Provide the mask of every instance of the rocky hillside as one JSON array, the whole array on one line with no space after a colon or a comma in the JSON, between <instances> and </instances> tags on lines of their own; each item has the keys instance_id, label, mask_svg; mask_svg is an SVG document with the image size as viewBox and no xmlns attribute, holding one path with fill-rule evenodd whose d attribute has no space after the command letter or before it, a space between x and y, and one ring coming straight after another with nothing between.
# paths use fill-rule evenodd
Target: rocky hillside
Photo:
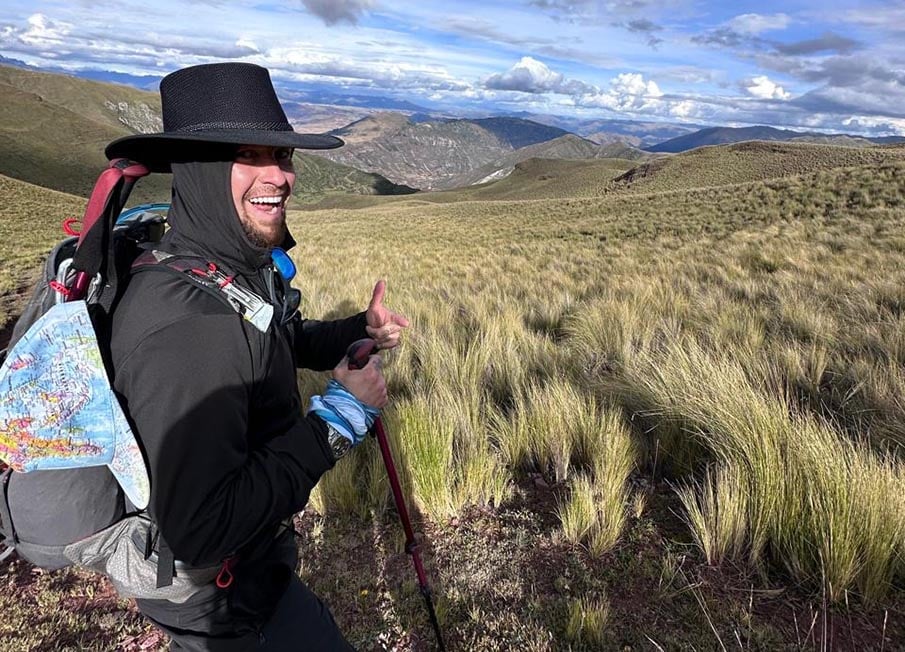
<instances>
[{"instance_id":1,"label":"rocky hillside","mask_svg":"<svg viewBox=\"0 0 905 652\"><path fill-rule=\"evenodd\" d=\"M552 140L520 148L504 155L488 164L464 174L446 180L437 187L450 188L462 187L478 183L484 183L505 177L513 171L518 164L533 159L555 159L574 160L619 159L631 161L643 161L652 157L648 153L620 142L614 142L603 146L573 134L567 134Z\"/></svg>"},{"instance_id":2,"label":"rocky hillside","mask_svg":"<svg viewBox=\"0 0 905 652\"><path fill-rule=\"evenodd\" d=\"M498 163L514 151L563 137L569 133L561 129L518 118L493 118L473 120L445 120L414 122L404 115L397 113L380 113L331 132L347 141L345 147L319 154L362 170L380 173L395 182L422 189L440 189L479 181L495 170L505 167L512 168L514 162ZM524 160L537 153L516 159Z\"/></svg>"}]
</instances>

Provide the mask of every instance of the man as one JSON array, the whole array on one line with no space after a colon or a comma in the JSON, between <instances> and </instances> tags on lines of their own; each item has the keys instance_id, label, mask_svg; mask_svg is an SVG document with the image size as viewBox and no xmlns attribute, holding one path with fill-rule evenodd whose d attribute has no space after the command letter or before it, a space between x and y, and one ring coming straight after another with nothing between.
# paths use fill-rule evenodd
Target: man
<instances>
[{"instance_id":1,"label":"man","mask_svg":"<svg viewBox=\"0 0 905 652\"><path fill-rule=\"evenodd\" d=\"M286 227L285 208L295 180L292 162L293 148L323 149L343 144L334 137L295 133L288 123L265 69L250 64L224 63L190 67L170 74L161 81L164 132L123 138L107 146L108 158L125 157L174 174L168 232L157 248L166 253L196 256L211 264L198 272L222 275L216 285L237 288L273 306L275 315L263 327L243 318L230 302L174 273L134 273L113 318L112 353L114 387L145 452L151 480L150 514L155 524L153 541L133 543L147 546L158 564L159 586L189 568L219 568L217 575L184 601L138 599L140 611L171 636L173 650L349 650L328 609L296 576L297 548L287 519L303 508L315 483L350 446L360 441L388 398L377 355L362 370L350 370L343 354L351 342L370 335L383 348L395 347L408 320L383 306L384 282L378 282L367 313L332 322L303 321L295 310L297 298L271 262L274 248L289 249L294 243ZM297 389L296 367L334 371L325 394L314 398L306 415Z\"/></svg>"}]
</instances>

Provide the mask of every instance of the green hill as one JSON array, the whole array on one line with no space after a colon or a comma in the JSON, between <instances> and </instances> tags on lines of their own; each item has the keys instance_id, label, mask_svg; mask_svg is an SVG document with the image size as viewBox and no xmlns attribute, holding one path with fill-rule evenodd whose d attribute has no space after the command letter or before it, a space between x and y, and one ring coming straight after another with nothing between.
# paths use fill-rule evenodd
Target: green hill
<instances>
[{"instance_id":1,"label":"green hill","mask_svg":"<svg viewBox=\"0 0 905 652\"><path fill-rule=\"evenodd\" d=\"M135 133L161 131L159 95L120 85L95 82L59 74L43 73L0 65L0 147L5 155L0 160L0 174L48 188L79 196L88 196L97 176L107 166L103 148L112 140ZM301 201L312 201L334 192L358 194L400 194L414 190L390 182L380 175L361 172L345 165L298 152L296 162L299 179L296 195ZM169 201L170 175L155 174L140 181L133 192L132 202Z\"/></svg>"},{"instance_id":2,"label":"green hill","mask_svg":"<svg viewBox=\"0 0 905 652\"><path fill-rule=\"evenodd\" d=\"M302 153L297 151L294 158L294 163L297 176L293 194L298 201L310 203L334 194L359 195L403 195L418 192L413 188L393 183L381 175L362 171L317 155Z\"/></svg>"},{"instance_id":3,"label":"green hill","mask_svg":"<svg viewBox=\"0 0 905 652\"><path fill-rule=\"evenodd\" d=\"M88 196L97 176L107 165L102 149L112 140L134 133L136 129L159 130L159 101L156 95L119 85L98 83L57 74L40 73L0 65L0 146L5 155L0 160L0 174L74 195ZM169 175L155 175L137 184L134 201L166 201L169 197Z\"/></svg>"},{"instance_id":4,"label":"green hill","mask_svg":"<svg viewBox=\"0 0 905 652\"><path fill-rule=\"evenodd\" d=\"M629 194L663 192L715 187L801 175L823 170L860 166L877 166L905 160L905 146L877 146L856 148L809 143L769 142L752 141L743 143L706 147L676 155L663 155L643 163L617 158L585 160L560 160L545 158L533 158L516 164L509 176L482 184L449 190L421 193L411 198L370 198L330 197L318 206L360 208L391 201L446 203L457 201L489 201L525 199L587 198L615 194Z\"/></svg>"},{"instance_id":5,"label":"green hill","mask_svg":"<svg viewBox=\"0 0 905 652\"><path fill-rule=\"evenodd\" d=\"M612 190L620 192L654 192L727 185L804 174L820 170L857 166L874 166L905 159L905 147L872 147L856 148L806 143L772 142L751 141L742 143L706 147L645 163L630 170L616 180Z\"/></svg>"},{"instance_id":6,"label":"green hill","mask_svg":"<svg viewBox=\"0 0 905 652\"><path fill-rule=\"evenodd\" d=\"M82 217L86 203L85 199L0 175L0 196L4 197L0 205L0 289L0 331L4 328L12 315L18 314L22 303L40 272L42 261L54 244L64 237L61 227L62 220L68 217Z\"/></svg>"}]
</instances>

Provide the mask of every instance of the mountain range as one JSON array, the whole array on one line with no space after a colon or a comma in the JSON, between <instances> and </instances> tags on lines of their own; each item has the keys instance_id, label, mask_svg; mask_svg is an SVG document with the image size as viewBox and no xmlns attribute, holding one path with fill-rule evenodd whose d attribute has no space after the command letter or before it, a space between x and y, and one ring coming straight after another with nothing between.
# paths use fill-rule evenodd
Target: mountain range
<instances>
[{"instance_id":1,"label":"mountain range","mask_svg":"<svg viewBox=\"0 0 905 652\"><path fill-rule=\"evenodd\" d=\"M779 129L767 126L742 127L744 128L714 127L706 128L665 141L645 148L648 152L675 153L687 151L698 147L756 140L765 141L802 141L855 147L905 142L905 137L868 137L839 134L827 134L815 132L801 132Z\"/></svg>"},{"instance_id":2,"label":"mountain range","mask_svg":"<svg viewBox=\"0 0 905 652\"><path fill-rule=\"evenodd\" d=\"M520 164L533 159L589 160L614 159L635 164L702 146L753 140L806 141L867 148L878 142L898 142L904 138L871 139L842 135L808 134L769 127L719 128L612 120L520 115L461 118L433 114L417 105L399 105L403 110L376 112L364 105L375 100L369 96L331 97L331 101L359 102L360 106L316 103L317 89L305 91L285 91L286 114L298 131L331 132L347 141L339 150L295 153L300 177L297 194L306 202L319 201L331 193L374 194L403 194L421 190L447 189L494 181L511 173ZM40 72L22 66L0 65L0 146L6 155L0 158L0 174L78 195L88 195L98 172L106 165L102 148L112 140L133 133L161 131L162 126L158 93L118 83L100 82L57 73ZM163 175L156 175L138 185L137 200L169 200L169 180Z\"/></svg>"}]
</instances>

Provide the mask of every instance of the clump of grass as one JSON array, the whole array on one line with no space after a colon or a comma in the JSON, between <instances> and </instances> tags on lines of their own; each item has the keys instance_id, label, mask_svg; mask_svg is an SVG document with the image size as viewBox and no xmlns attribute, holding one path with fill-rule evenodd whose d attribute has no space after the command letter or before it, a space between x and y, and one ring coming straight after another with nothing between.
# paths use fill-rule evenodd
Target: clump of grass
<instances>
[{"instance_id":1,"label":"clump of grass","mask_svg":"<svg viewBox=\"0 0 905 652\"><path fill-rule=\"evenodd\" d=\"M602 419L592 426L588 437L594 444L593 465L590 473L576 475L571 482L571 493L557 510L566 539L575 543L585 543L592 556L599 556L610 550L618 541L625 527L629 497L628 477L636 463L636 451L629 432L617 414L611 408L604 411Z\"/></svg>"},{"instance_id":2,"label":"clump of grass","mask_svg":"<svg viewBox=\"0 0 905 652\"><path fill-rule=\"evenodd\" d=\"M569 600L565 635L566 639L573 643L580 643L597 648L605 643L605 635L610 618L610 604L606 596L595 598L582 597Z\"/></svg>"},{"instance_id":3,"label":"clump of grass","mask_svg":"<svg viewBox=\"0 0 905 652\"><path fill-rule=\"evenodd\" d=\"M486 426L455 395L439 392L429 397L413 397L397 404L387 411L387 425L394 431L411 483L411 493L422 511L435 520L444 520L459 513L464 506L474 504L499 504L509 492L508 476L499 458L491 447Z\"/></svg>"},{"instance_id":4,"label":"clump of grass","mask_svg":"<svg viewBox=\"0 0 905 652\"><path fill-rule=\"evenodd\" d=\"M708 560L716 562L747 549L749 562L762 567L768 553L798 579L819 585L831 601L840 601L848 590L858 587L865 600L872 603L887 594L893 574L904 569L898 552L904 533L905 494L899 465L874 454L868 447L846 438L821 419L796 412L783 398L765 395L738 364L705 350L691 340L685 340L667 351L649 352L631 371L633 381L646 389L661 416L674 415L693 425L700 439L722 466L699 486L701 493L695 497L688 489L682 494L693 529ZM876 524L872 531L865 529L864 523Z\"/></svg>"},{"instance_id":5,"label":"clump of grass","mask_svg":"<svg viewBox=\"0 0 905 652\"><path fill-rule=\"evenodd\" d=\"M747 539L748 515L748 496L749 488L742 467L728 463L724 465L708 468L701 482L680 487L677 492L685 509L685 517L697 544L702 551L708 564L719 565L726 559L741 559Z\"/></svg>"}]
</instances>

